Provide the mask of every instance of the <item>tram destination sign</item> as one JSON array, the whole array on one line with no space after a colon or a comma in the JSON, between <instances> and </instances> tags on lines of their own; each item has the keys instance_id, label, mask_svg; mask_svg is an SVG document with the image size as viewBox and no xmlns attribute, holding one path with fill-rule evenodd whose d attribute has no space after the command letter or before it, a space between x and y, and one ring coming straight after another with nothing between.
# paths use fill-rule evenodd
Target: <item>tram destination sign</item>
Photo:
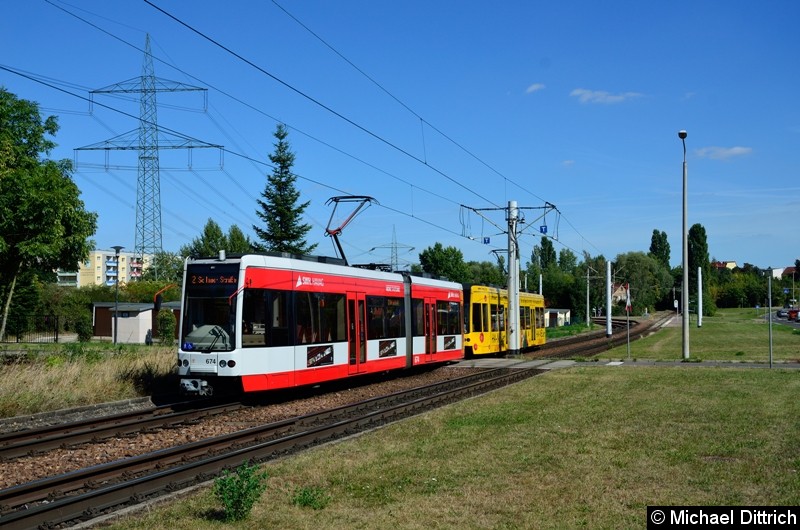
<instances>
[{"instance_id":1,"label":"tram destination sign","mask_svg":"<svg viewBox=\"0 0 800 530\"><path fill-rule=\"evenodd\" d=\"M188 285L197 287L208 286L229 286L238 284L238 265L222 265L210 266L204 265L191 267L187 270L187 279Z\"/></svg>"}]
</instances>

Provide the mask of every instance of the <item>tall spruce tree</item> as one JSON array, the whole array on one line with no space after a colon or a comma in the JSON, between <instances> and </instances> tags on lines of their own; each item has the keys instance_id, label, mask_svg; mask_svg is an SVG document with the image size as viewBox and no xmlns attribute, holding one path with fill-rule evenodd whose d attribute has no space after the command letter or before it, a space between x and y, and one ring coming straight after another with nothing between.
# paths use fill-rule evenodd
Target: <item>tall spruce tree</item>
<instances>
[{"instance_id":1,"label":"tall spruce tree","mask_svg":"<svg viewBox=\"0 0 800 530\"><path fill-rule=\"evenodd\" d=\"M294 253L299 254L308 254L316 248L316 244L308 244L305 238L312 225L302 223L302 216L310 201L297 205L300 194L295 185L296 177L291 171L295 157L287 141L288 131L284 124L279 124L274 135L277 140L274 152L268 157L274 166L272 174L268 176L265 188L257 202L260 208L255 212L265 226L252 225L258 240L254 245L257 250Z\"/></svg>"}]
</instances>

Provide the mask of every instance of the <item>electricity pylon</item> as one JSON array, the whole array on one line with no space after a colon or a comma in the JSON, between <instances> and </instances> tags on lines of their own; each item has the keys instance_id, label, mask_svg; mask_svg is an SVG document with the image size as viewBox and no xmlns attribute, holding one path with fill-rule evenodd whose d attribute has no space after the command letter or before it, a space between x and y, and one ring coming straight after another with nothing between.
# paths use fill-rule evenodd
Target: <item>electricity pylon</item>
<instances>
[{"instance_id":1,"label":"electricity pylon","mask_svg":"<svg viewBox=\"0 0 800 530\"><path fill-rule=\"evenodd\" d=\"M188 85L178 82L155 78L149 34L146 34L145 53L141 76L96 90L89 94L140 93L140 116L138 129L101 142L76 149L77 150L105 150L107 155L109 150L138 150L137 191L134 257L141 266L145 256L153 256L163 251L159 155L159 149L202 148L222 148L222 146L210 144L177 134L160 132L158 127L156 93L161 92L198 91L208 92L204 88Z\"/></svg>"},{"instance_id":2,"label":"electricity pylon","mask_svg":"<svg viewBox=\"0 0 800 530\"><path fill-rule=\"evenodd\" d=\"M397 243L395 227L393 225L392 238L392 242L388 246L391 250L391 271L399 271L399 264L398 249L402 247L409 252L415 249L411 246ZM388 245L380 245L382 246L377 246L370 249L370 253L371 252L377 249L383 248L387 248Z\"/></svg>"}]
</instances>

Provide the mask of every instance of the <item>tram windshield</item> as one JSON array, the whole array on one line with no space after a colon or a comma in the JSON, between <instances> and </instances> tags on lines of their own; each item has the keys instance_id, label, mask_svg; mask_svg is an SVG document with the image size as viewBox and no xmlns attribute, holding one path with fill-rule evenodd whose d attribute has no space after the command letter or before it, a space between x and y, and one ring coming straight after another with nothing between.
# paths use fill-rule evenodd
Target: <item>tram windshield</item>
<instances>
[{"instance_id":1,"label":"tram windshield","mask_svg":"<svg viewBox=\"0 0 800 530\"><path fill-rule=\"evenodd\" d=\"M236 315L232 297L236 292L238 284L239 268L238 264L197 264L188 266L184 283L185 293L184 297L183 320L181 343L184 350L212 351L231 351L235 346L235 331Z\"/></svg>"}]
</instances>

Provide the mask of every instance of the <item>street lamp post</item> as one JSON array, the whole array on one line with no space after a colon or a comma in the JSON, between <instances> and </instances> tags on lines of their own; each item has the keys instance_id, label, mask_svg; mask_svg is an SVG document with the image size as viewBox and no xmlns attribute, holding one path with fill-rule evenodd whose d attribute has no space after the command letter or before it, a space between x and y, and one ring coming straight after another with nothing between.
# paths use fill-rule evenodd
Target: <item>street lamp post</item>
<instances>
[{"instance_id":1,"label":"street lamp post","mask_svg":"<svg viewBox=\"0 0 800 530\"><path fill-rule=\"evenodd\" d=\"M682 239L682 275L681 298L682 324L682 353L683 359L689 359L689 311L688 248L687 207L687 195L688 183L685 140L687 136L686 130L682 130L677 134L682 141L683 147L683 188Z\"/></svg>"},{"instance_id":2,"label":"street lamp post","mask_svg":"<svg viewBox=\"0 0 800 530\"><path fill-rule=\"evenodd\" d=\"M119 284L120 270L119 261L120 251L125 247L117 245L112 247L115 251L116 265L115 296L114 328L113 342L115 346L117 344L118 330L118 298Z\"/></svg>"}]
</instances>

